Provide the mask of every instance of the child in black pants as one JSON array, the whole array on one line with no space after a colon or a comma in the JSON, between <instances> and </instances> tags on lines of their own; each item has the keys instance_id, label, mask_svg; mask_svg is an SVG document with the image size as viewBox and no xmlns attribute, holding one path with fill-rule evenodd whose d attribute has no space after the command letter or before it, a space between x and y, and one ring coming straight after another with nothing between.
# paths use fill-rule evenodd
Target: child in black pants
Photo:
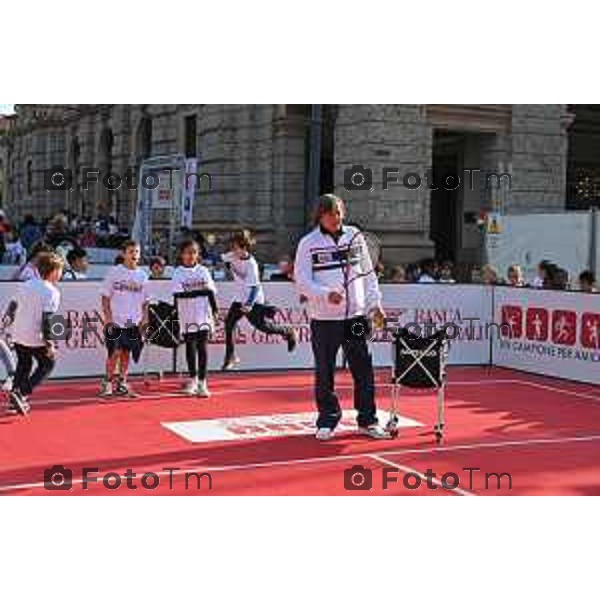
<instances>
[{"instance_id":1,"label":"child in black pants","mask_svg":"<svg viewBox=\"0 0 600 600\"><path fill-rule=\"evenodd\" d=\"M181 329L186 347L186 357L190 379L185 388L185 392L190 396L207 397L211 396L206 383L207 368L207 351L208 339L214 328L214 322L218 312L216 302L216 287L208 269L199 263L200 257L200 249L198 243L192 239L182 243L179 250L179 265L175 270L172 281L172 291L176 305Z\"/></svg>"},{"instance_id":2,"label":"child in black pants","mask_svg":"<svg viewBox=\"0 0 600 600\"><path fill-rule=\"evenodd\" d=\"M57 312L60 301L60 293L55 284L61 279L63 270L63 260L55 253L41 253L37 260L37 269L40 277L32 279L20 285L12 333L17 357L17 363L9 405L9 411L25 415L30 409L28 398L32 392L53 370L55 363L55 348L51 338L56 332L51 332L52 316ZM34 359L37 363L35 371L31 374Z\"/></svg>"},{"instance_id":3,"label":"child in black pants","mask_svg":"<svg viewBox=\"0 0 600 600\"><path fill-rule=\"evenodd\" d=\"M252 238L247 231L240 231L233 234L231 240L231 251L222 257L238 286L235 300L231 305L225 320L226 350L222 370L231 370L239 360L235 357L234 334L236 324L245 316L254 327L263 333L279 335L286 339L289 353L293 351L297 344L296 332L290 327L279 325L272 321L277 311L275 307L266 305L257 262L250 252L253 242Z\"/></svg>"}]
</instances>

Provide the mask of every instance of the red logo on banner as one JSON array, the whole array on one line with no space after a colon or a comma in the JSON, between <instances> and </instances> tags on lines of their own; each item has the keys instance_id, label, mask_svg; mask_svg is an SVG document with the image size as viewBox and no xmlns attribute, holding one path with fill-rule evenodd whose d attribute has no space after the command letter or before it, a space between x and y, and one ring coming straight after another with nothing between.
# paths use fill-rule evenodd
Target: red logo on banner
<instances>
[{"instance_id":1,"label":"red logo on banner","mask_svg":"<svg viewBox=\"0 0 600 600\"><path fill-rule=\"evenodd\" d=\"M581 343L584 348L600 349L600 314L590 313L584 313L582 316Z\"/></svg>"},{"instance_id":2,"label":"red logo on banner","mask_svg":"<svg viewBox=\"0 0 600 600\"><path fill-rule=\"evenodd\" d=\"M566 345L573 345L576 343L577 323L577 315L574 311L554 310L552 316L552 341L557 344Z\"/></svg>"},{"instance_id":3,"label":"red logo on banner","mask_svg":"<svg viewBox=\"0 0 600 600\"><path fill-rule=\"evenodd\" d=\"M527 308L526 327L526 336L529 340L540 341L545 341L548 339L549 331L549 314L547 310L542 308Z\"/></svg>"},{"instance_id":4,"label":"red logo on banner","mask_svg":"<svg viewBox=\"0 0 600 600\"><path fill-rule=\"evenodd\" d=\"M502 326L508 325L510 330L507 336L505 335L506 327L502 327L502 331L505 336L510 338L520 338L523 333L523 312L520 306L516 306L506 305L502 307Z\"/></svg>"}]
</instances>

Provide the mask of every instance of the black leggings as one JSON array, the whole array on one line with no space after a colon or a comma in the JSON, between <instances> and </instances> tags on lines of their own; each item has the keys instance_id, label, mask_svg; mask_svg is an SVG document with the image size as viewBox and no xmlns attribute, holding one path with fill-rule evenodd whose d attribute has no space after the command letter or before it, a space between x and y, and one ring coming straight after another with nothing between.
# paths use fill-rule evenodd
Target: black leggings
<instances>
[{"instance_id":1,"label":"black leggings","mask_svg":"<svg viewBox=\"0 0 600 600\"><path fill-rule=\"evenodd\" d=\"M184 338L186 347L186 356L189 373L191 377L197 377L201 380L206 379L207 365L207 348L209 333L208 331L196 331L196 332L184 334Z\"/></svg>"},{"instance_id":2,"label":"black leggings","mask_svg":"<svg viewBox=\"0 0 600 600\"><path fill-rule=\"evenodd\" d=\"M225 362L231 360L235 355L234 334L235 328L240 319L246 316L248 320L255 328L264 333L271 334L276 334L285 337L290 334L290 328L285 326L276 324L272 320L277 311L274 307L257 303L253 305L251 310L246 314L242 312L242 304L239 302L232 302L225 320L226 347L225 358Z\"/></svg>"},{"instance_id":3,"label":"black leggings","mask_svg":"<svg viewBox=\"0 0 600 600\"><path fill-rule=\"evenodd\" d=\"M47 347L31 347L15 344L15 349L17 356L17 364L13 384L15 390L26 396L30 394L51 372L55 365L55 360L47 355ZM34 357L37 363L35 371L31 374Z\"/></svg>"}]
</instances>

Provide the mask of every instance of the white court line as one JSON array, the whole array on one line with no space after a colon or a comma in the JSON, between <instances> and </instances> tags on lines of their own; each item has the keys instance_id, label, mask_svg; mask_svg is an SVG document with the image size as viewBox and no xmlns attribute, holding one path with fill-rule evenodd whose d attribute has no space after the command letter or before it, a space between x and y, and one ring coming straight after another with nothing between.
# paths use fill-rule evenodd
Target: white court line
<instances>
[{"instance_id":1,"label":"white court line","mask_svg":"<svg viewBox=\"0 0 600 600\"><path fill-rule=\"evenodd\" d=\"M81 404L96 400L100 404L127 403L134 403L140 400L149 400L162 398L166 395L170 397L190 397L182 391L176 392L171 392L167 390L167 392L158 392L154 394L140 394L134 399L123 397L111 397L103 398L97 395L68 399L61 399L37 400L34 398L30 401L32 407L56 404ZM224 396L232 394L239 394L259 392L278 391L300 391L306 389L313 390L314 384L301 384L294 386L257 387L246 389L240 389L220 390L211 392L211 397ZM510 380L500 379L498 380L464 381L453 381L449 383L449 387L458 386L494 385L506 383L524 383L519 380ZM353 385L336 385L337 390L352 389ZM390 387L391 383L383 382L375 384L379 387ZM135 386L135 388L143 387L143 383ZM207 400L199 400L199 405Z\"/></svg>"},{"instance_id":2,"label":"white court line","mask_svg":"<svg viewBox=\"0 0 600 600\"><path fill-rule=\"evenodd\" d=\"M426 480L427 476L413 468L389 460L376 454L369 454L369 458L391 467L395 468L407 474L415 474L422 480ZM435 484L449 492L463 496L474 496L475 494L459 487L453 489L445 488L441 480L431 476L431 482Z\"/></svg>"},{"instance_id":3,"label":"white court line","mask_svg":"<svg viewBox=\"0 0 600 600\"><path fill-rule=\"evenodd\" d=\"M515 380L519 383L540 389L554 392L590 400L600 402L600 396L596 396L589 394L574 391L563 388L556 387L538 383L525 380Z\"/></svg>"},{"instance_id":4,"label":"white court line","mask_svg":"<svg viewBox=\"0 0 600 600\"><path fill-rule=\"evenodd\" d=\"M467 450L512 447L525 447L539 445L550 445L555 444L600 441L600 433L586 436L557 438L543 438L474 444L468 444L452 446L436 446L425 448L412 448L399 450L379 451L377 456L384 457L402 455L418 455L430 453L440 453ZM354 461L371 457L371 453L362 453L360 454L339 455L328 457L318 457L303 459L298 459L218 466L206 466L201 468L183 469L173 474L173 477L194 473L217 472L223 472L302 465ZM0 492L22 489L43 488L44 482L27 483L0 486ZM154 471L159 476L170 475L170 470ZM73 484L81 484L84 479L73 479ZM115 470L106 469L107 473Z\"/></svg>"}]
</instances>

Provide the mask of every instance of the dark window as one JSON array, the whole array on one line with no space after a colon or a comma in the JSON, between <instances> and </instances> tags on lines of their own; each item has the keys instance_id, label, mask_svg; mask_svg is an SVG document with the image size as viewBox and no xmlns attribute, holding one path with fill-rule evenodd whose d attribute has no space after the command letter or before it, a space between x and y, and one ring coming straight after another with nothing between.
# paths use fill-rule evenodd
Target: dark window
<instances>
[{"instance_id":1,"label":"dark window","mask_svg":"<svg viewBox=\"0 0 600 600\"><path fill-rule=\"evenodd\" d=\"M26 175L27 183L27 195L31 195L33 191L33 177L32 162L30 159L27 163Z\"/></svg>"},{"instance_id":2,"label":"dark window","mask_svg":"<svg viewBox=\"0 0 600 600\"><path fill-rule=\"evenodd\" d=\"M153 134L152 127L152 120L145 116L141 121L138 130L138 141L137 139L138 154L141 159L150 157L152 150L152 138Z\"/></svg>"},{"instance_id":3,"label":"dark window","mask_svg":"<svg viewBox=\"0 0 600 600\"><path fill-rule=\"evenodd\" d=\"M185 154L188 158L192 157L196 157L197 153L197 118L194 114L185 118Z\"/></svg>"}]
</instances>

